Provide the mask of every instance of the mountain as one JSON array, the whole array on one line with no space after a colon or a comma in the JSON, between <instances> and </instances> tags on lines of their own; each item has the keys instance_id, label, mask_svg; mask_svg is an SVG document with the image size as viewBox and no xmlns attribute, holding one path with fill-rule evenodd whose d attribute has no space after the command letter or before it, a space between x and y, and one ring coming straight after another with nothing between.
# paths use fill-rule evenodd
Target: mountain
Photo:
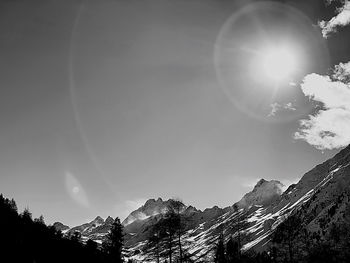
<instances>
[{"instance_id":1,"label":"mountain","mask_svg":"<svg viewBox=\"0 0 350 263\"><path fill-rule=\"evenodd\" d=\"M283 191L284 185L280 182L275 180L267 181L263 179L261 179L255 186L253 190L250 192L244 195L244 197L238 202L238 206L242 208L247 208L253 205L268 205L279 198Z\"/></svg>"},{"instance_id":2,"label":"mountain","mask_svg":"<svg viewBox=\"0 0 350 263\"><path fill-rule=\"evenodd\" d=\"M64 228L63 232L60 228L64 224L57 222L53 225L57 230L60 230L68 236L69 236L77 232L81 233L82 241L86 241L90 239L100 244L102 243L111 228L112 225L114 221L115 220L111 217L107 217L105 220L99 216L98 215L95 219L88 223L87 223L77 226L70 228Z\"/></svg>"},{"instance_id":3,"label":"mountain","mask_svg":"<svg viewBox=\"0 0 350 263\"><path fill-rule=\"evenodd\" d=\"M68 228L70 227L59 222L55 222L53 225L53 227L57 230L62 232L63 233L67 232L70 228Z\"/></svg>"},{"instance_id":4,"label":"mountain","mask_svg":"<svg viewBox=\"0 0 350 263\"><path fill-rule=\"evenodd\" d=\"M136 210L134 211L122 222L123 226L126 226L136 221L141 221L146 219L152 216L155 216L166 212L166 209L169 203L169 201L164 201L160 198L156 199L158 200L152 199L147 200L145 204Z\"/></svg>"},{"instance_id":5,"label":"mountain","mask_svg":"<svg viewBox=\"0 0 350 263\"><path fill-rule=\"evenodd\" d=\"M224 208L215 206L202 211L192 206L185 206L181 213L185 226L182 238L184 242L184 251L198 259L210 256L220 233L223 233L226 240L231 236L237 235L236 226L238 222L244 222L244 226L241 232L246 237L243 241L243 250L253 249L257 251L262 251L267 249L274 233L284 221L292 216L297 217L310 232L319 232L326 236L332 224L344 220L347 209L350 211L350 154L350 145L332 158L325 162L315 167L304 175L297 184L290 185L283 193L284 185L278 181L274 180L269 181L262 179L256 184L252 191L244 195L241 200L231 206ZM166 210L170 200L165 201L160 198L156 199L151 199L138 209L132 212L123 222L125 233L125 241L128 253L128 257L137 261L144 261L150 258L146 245L153 225L158 222ZM79 231L85 239L91 238L101 243L111 225L99 217L91 222L72 228L67 232Z\"/></svg>"}]
</instances>

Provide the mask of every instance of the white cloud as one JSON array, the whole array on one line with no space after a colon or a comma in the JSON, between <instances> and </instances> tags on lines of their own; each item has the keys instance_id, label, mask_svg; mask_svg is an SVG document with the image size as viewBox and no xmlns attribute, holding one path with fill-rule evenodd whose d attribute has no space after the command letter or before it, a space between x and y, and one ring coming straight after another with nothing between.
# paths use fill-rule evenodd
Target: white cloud
<instances>
[{"instance_id":1,"label":"white cloud","mask_svg":"<svg viewBox=\"0 0 350 263\"><path fill-rule=\"evenodd\" d=\"M114 209L114 213L115 213L119 216L121 220L123 220L132 212L136 210L143 205L144 205L147 200L148 199L140 198L138 199L131 200L127 200L123 203L120 203L116 205Z\"/></svg>"},{"instance_id":2,"label":"white cloud","mask_svg":"<svg viewBox=\"0 0 350 263\"><path fill-rule=\"evenodd\" d=\"M284 103L283 108L287 110L295 111L296 109L291 102L285 104Z\"/></svg>"},{"instance_id":3,"label":"white cloud","mask_svg":"<svg viewBox=\"0 0 350 263\"><path fill-rule=\"evenodd\" d=\"M348 63L340 63L340 64L335 66L335 69L333 74L332 77L337 80L341 81L345 83L350 83L350 62L346 62Z\"/></svg>"},{"instance_id":4,"label":"white cloud","mask_svg":"<svg viewBox=\"0 0 350 263\"><path fill-rule=\"evenodd\" d=\"M268 113L268 117L270 117L275 116L275 115L279 109L280 108L280 104L276 102L274 103L273 103L269 106L271 106L271 110L269 114Z\"/></svg>"},{"instance_id":5,"label":"white cloud","mask_svg":"<svg viewBox=\"0 0 350 263\"><path fill-rule=\"evenodd\" d=\"M282 184L284 184L283 191L287 190L289 186L293 184L297 184L300 180L302 178L297 177L296 178L286 179L281 180Z\"/></svg>"},{"instance_id":6,"label":"white cloud","mask_svg":"<svg viewBox=\"0 0 350 263\"><path fill-rule=\"evenodd\" d=\"M270 117L275 116L278 111L284 110L288 110L295 111L296 109L291 102L286 103L284 104L280 104L276 102L270 104L271 110L267 117Z\"/></svg>"},{"instance_id":7,"label":"white cloud","mask_svg":"<svg viewBox=\"0 0 350 263\"><path fill-rule=\"evenodd\" d=\"M330 33L336 32L337 28L339 27L343 27L349 24L350 24L350 0L345 0L344 3L343 7L338 9L338 14L332 18L328 21L321 21L320 20L319 25L322 30L322 34L324 38L328 37Z\"/></svg>"},{"instance_id":8,"label":"white cloud","mask_svg":"<svg viewBox=\"0 0 350 263\"><path fill-rule=\"evenodd\" d=\"M311 99L318 102L322 103L323 107L317 111L307 119L301 120L299 131L295 133L295 138L303 140L320 150L329 149L335 149L344 147L350 144L350 88L348 80L350 76L350 63L341 63L336 66L332 76L322 76L314 73L306 76L301 86L303 93Z\"/></svg>"}]
</instances>

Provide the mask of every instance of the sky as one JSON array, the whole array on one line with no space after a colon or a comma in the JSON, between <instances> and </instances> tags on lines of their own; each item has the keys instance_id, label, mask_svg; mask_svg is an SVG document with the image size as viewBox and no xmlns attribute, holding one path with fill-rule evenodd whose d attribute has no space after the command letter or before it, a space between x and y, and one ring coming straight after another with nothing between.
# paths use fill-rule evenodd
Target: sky
<instances>
[{"instance_id":1,"label":"sky","mask_svg":"<svg viewBox=\"0 0 350 263\"><path fill-rule=\"evenodd\" d=\"M331 157L350 142L350 25L350 1L299 0L295 1L183 0L89 0L59 1L51 0L17 1L1 0L0 5L0 147L0 192L16 201L20 211L27 206L36 218L42 214L49 225L56 221L72 226L87 222L98 215L124 218L150 198L180 198L186 203L202 209L216 205L226 207L239 200L260 178L279 180L286 185L297 182L308 170ZM271 64L271 58L263 59L270 49L275 50L278 44L289 49L281 64ZM274 78L286 72L290 53L295 70L283 78Z\"/></svg>"}]
</instances>

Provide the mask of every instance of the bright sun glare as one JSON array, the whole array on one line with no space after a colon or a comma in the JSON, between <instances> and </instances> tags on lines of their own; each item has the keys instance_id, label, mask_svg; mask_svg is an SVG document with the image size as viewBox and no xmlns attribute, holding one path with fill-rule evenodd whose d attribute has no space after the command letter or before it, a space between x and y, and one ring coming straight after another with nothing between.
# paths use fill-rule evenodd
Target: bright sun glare
<instances>
[{"instance_id":1,"label":"bright sun glare","mask_svg":"<svg viewBox=\"0 0 350 263\"><path fill-rule=\"evenodd\" d=\"M264 76L271 80L278 82L286 80L286 82L290 76L296 71L297 61L296 56L296 52L290 48L286 47L270 47L262 50L260 57L258 62Z\"/></svg>"}]
</instances>

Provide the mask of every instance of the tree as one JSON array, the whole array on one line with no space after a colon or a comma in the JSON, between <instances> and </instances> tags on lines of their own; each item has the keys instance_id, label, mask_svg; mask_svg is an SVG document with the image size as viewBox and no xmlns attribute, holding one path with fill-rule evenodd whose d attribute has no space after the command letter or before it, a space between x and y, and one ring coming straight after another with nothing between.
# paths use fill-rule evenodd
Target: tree
<instances>
[{"instance_id":1,"label":"tree","mask_svg":"<svg viewBox=\"0 0 350 263\"><path fill-rule=\"evenodd\" d=\"M163 227L161 223L161 221L159 221L153 225L150 231L150 232L147 245L146 245L145 249L149 251L151 255L155 258L157 263L161 262L160 261L160 254L162 237Z\"/></svg>"},{"instance_id":2,"label":"tree","mask_svg":"<svg viewBox=\"0 0 350 263\"><path fill-rule=\"evenodd\" d=\"M86 242L85 247L90 250L94 250L97 249L97 243L94 241L90 239Z\"/></svg>"},{"instance_id":3,"label":"tree","mask_svg":"<svg viewBox=\"0 0 350 263\"><path fill-rule=\"evenodd\" d=\"M29 210L28 208L25 208L21 215L21 216L25 222L32 222L32 214Z\"/></svg>"},{"instance_id":4,"label":"tree","mask_svg":"<svg viewBox=\"0 0 350 263\"><path fill-rule=\"evenodd\" d=\"M122 253L123 251L124 235L123 231L123 227L121 223L119 218L117 217L112 225L112 227L108 235L107 234L107 239L104 243L103 246L113 262L115 262L120 263L124 261Z\"/></svg>"},{"instance_id":5,"label":"tree","mask_svg":"<svg viewBox=\"0 0 350 263\"><path fill-rule=\"evenodd\" d=\"M177 225L178 221L176 216L172 212L168 212L165 217L162 221L162 227L163 231L162 232L162 236L165 236L168 249L169 263L172 263L173 249L174 249L173 246L174 241L173 240L175 236L177 229Z\"/></svg>"},{"instance_id":6,"label":"tree","mask_svg":"<svg viewBox=\"0 0 350 263\"><path fill-rule=\"evenodd\" d=\"M215 260L214 258L215 263L226 263L225 247L224 242L224 238L223 233L220 233L219 237L218 238L218 242L216 246L215 255Z\"/></svg>"},{"instance_id":7,"label":"tree","mask_svg":"<svg viewBox=\"0 0 350 263\"><path fill-rule=\"evenodd\" d=\"M290 262L295 262L298 250L301 246L300 242L305 240L301 239L300 233L303 228L302 223L300 218L294 214L288 217L279 225L274 234L272 240L274 244L277 248L277 251L280 252L285 261Z\"/></svg>"},{"instance_id":8,"label":"tree","mask_svg":"<svg viewBox=\"0 0 350 263\"><path fill-rule=\"evenodd\" d=\"M247 212L246 210L240 211L240 210L237 204L234 204L232 207L234 212L236 213L235 219L233 223L232 229L235 234L234 235L236 239L235 241L236 245L235 246L237 250L237 259L240 260L241 256L241 251L243 244L242 240L248 241L246 240L250 238L246 235L242 235L242 230L246 228L247 228L248 224L247 219Z\"/></svg>"},{"instance_id":9,"label":"tree","mask_svg":"<svg viewBox=\"0 0 350 263\"><path fill-rule=\"evenodd\" d=\"M70 236L70 240L74 241L72 242L80 243L81 241L81 232L77 231L76 231Z\"/></svg>"},{"instance_id":10,"label":"tree","mask_svg":"<svg viewBox=\"0 0 350 263\"><path fill-rule=\"evenodd\" d=\"M169 200L168 204L166 208L166 212L152 228L150 232L150 236L148 242L148 249L154 253L158 263L160 255L160 249L167 251L167 254L169 263L173 262L174 253L176 252L176 246L178 249L178 260L180 263L183 262L186 256L186 261L189 261L190 256L183 251L183 245L182 236L185 229L185 224L182 212L185 206L181 201L177 200Z\"/></svg>"},{"instance_id":11,"label":"tree","mask_svg":"<svg viewBox=\"0 0 350 263\"><path fill-rule=\"evenodd\" d=\"M173 223L175 223L174 227L176 228L177 239L177 243L179 251L179 262L182 263L183 259L183 251L181 238L184 230L185 229L185 225L182 219L182 215L181 213L185 206L183 202L177 199L171 199L168 206L168 216L173 217Z\"/></svg>"},{"instance_id":12,"label":"tree","mask_svg":"<svg viewBox=\"0 0 350 263\"><path fill-rule=\"evenodd\" d=\"M236 262L239 257L238 255L239 247L238 242L234 241L234 240L231 236L230 238L226 245L226 252L227 262L229 263Z\"/></svg>"},{"instance_id":13,"label":"tree","mask_svg":"<svg viewBox=\"0 0 350 263\"><path fill-rule=\"evenodd\" d=\"M35 218L34 221L36 223L43 225L45 225L45 223L43 215L42 214L39 218Z\"/></svg>"}]
</instances>

